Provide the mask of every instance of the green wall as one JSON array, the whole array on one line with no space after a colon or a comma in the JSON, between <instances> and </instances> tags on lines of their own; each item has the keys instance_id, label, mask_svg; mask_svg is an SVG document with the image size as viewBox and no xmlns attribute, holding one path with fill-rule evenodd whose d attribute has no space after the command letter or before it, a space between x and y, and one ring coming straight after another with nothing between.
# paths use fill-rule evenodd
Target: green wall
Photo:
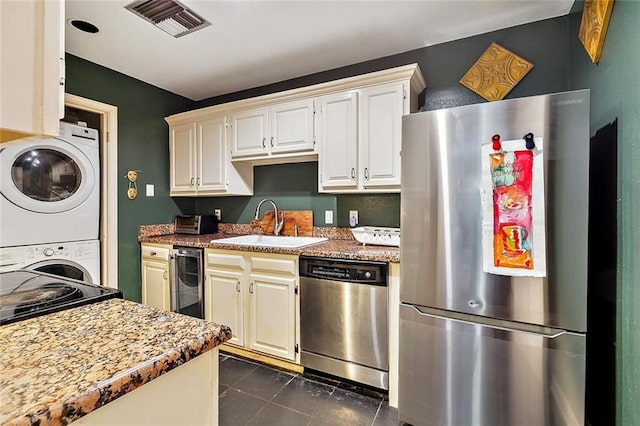
<instances>
[{"instance_id":1,"label":"green wall","mask_svg":"<svg viewBox=\"0 0 640 426\"><path fill-rule=\"evenodd\" d=\"M399 54L328 71L200 101L196 103L196 107L203 107L310 85L413 63L418 63L427 83L427 88L420 98L421 107L427 110L476 103L485 101L458 83L459 79L492 42L497 42L534 63L535 67L507 97L512 98L567 90L568 59L566 54L568 17L561 17L507 29ZM348 210L358 210L360 224L365 225L398 227L400 223L400 194L343 195L317 194L317 163L307 163L298 166L282 165L265 166L256 168L254 197L226 197L198 198L195 207L195 213L212 213L214 208L223 208L223 221L245 223L252 219L255 207L262 198L269 197L275 200L279 208L290 209L311 208L314 212L314 225L324 226L324 209L334 209L334 222L339 226L348 226ZM560 46L554 50L548 46Z\"/></svg>"},{"instance_id":2,"label":"green wall","mask_svg":"<svg viewBox=\"0 0 640 426\"><path fill-rule=\"evenodd\" d=\"M549 49L549 46L567 46L568 17L560 17L433 46L227 95L194 102L67 53L67 92L113 105L118 106L118 175L123 176L128 168L141 170L138 184L141 194L135 201L126 199L126 180L119 180L119 285L128 299L140 300L139 248L136 238L140 224L170 223L176 213L211 213L215 207L223 209L223 221L245 223L250 220L260 199L270 197L283 209L310 209L314 211L314 225L324 225L324 210L333 210L337 226L348 226L348 210L359 210L360 224L398 227L400 222L400 194L344 195L317 194L317 163L307 163L256 167L253 197L170 198L168 194L168 127L163 118L168 115L201 107L333 80L412 63L419 63L428 87L420 98L423 109L433 109L485 101L460 85L458 80L490 43L496 41L534 63L535 67L507 97L517 97L567 90L567 66L566 49ZM145 183L155 183L155 197L149 198L143 195Z\"/></svg>"},{"instance_id":3,"label":"green wall","mask_svg":"<svg viewBox=\"0 0 640 426\"><path fill-rule=\"evenodd\" d=\"M162 117L191 108L192 101L74 56L66 54L66 92L118 107L118 284L127 299L140 301L140 253L137 238L139 224L169 223L182 208L189 209L188 203L193 204L193 200L172 200L168 194L168 127ZM123 177L128 169L140 170L138 183L139 195L134 201L126 198L127 182ZM154 183L156 197L144 197L145 183Z\"/></svg>"},{"instance_id":4,"label":"green wall","mask_svg":"<svg viewBox=\"0 0 640 426\"><path fill-rule=\"evenodd\" d=\"M616 424L621 425L640 425L640 225L640 33L638 29L640 22L640 2L627 0L617 0L614 5L601 59L597 65L591 62L577 38L581 14L571 15L570 74L570 87L575 88L591 88L591 134L618 118L618 174L617 178L618 206L617 220L618 224L617 296L616 355Z\"/></svg>"},{"instance_id":5,"label":"green wall","mask_svg":"<svg viewBox=\"0 0 640 426\"><path fill-rule=\"evenodd\" d=\"M141 170L139 188L150 182L156 184L156 198L139 197L134 202L126 199L124 178L119 181L119 284L128 299L140 300L139 277L139 251L136 238L139 224L169 223L177 213L211 213L214 208L222 208L224 221L246 223L251 219L259 198L271 197L284 209L312 209L315 213L315 225L321 225L324 209L337 211L337 224L345 227L348 210L359 209L361 223L382 226L399 226L400 198L398 194L370 195L333 195L317 193L317 163L260 166L255 169L255 193L254 197L169 198L168 191L168 128L162 117L178 112L351 76L415 62L419 64L427 82L427 88L421 98L421 106L426 110L483 102L483 100L460 85L458 80L490 43L495 41L534 63L534 68L507 97L512 98L580 88L592 88L591 133L618 117L619 121L618 227L617 397L617 425L640 425L640 308L640 266L637 261L640 245L640 109L639 103L640 47L640 1L618 0L615 4L602 59L598 65L591 64L577 41L580 14L542 21L425 48L197 102L191 101L74 56L67 54L67 92L117 106L119 123L118 138L119 159L118 174L122 177L128 167Z\"/></svg>"},{"instance_id":6,"label":"green wall","mask_svg":"<svg viewBox=\"0 0 640 426\"><path fill-rule=\"evenodd\" d=\"M319 194L317 188L318 162L308 162L278 165L258 166L254 168L254 195L239 197L209 197L197 199L195 209L198 214L213 214L215 208L222 208L222 221L232 223L247 223L254 218L255 208L261 199L270 198L276 203L279 209L288 210L312 210L314 214L314 226L348 226L348 211L355 209L359 210L359 220L361 224L377 226L400 226L399 208L400 194L345 195ZM325 225L324 220L324 210L332 210L334 214L334 225ZM269 205L262 208L262 215L265 210L269 209Z\"/></svg>"}]
</instances>

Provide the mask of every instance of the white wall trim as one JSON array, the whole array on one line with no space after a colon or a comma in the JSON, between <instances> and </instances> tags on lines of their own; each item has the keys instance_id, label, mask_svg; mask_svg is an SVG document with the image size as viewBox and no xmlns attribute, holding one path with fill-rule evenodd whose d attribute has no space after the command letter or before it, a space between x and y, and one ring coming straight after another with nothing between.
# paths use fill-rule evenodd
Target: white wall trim
<instances>
[{"instance_id":1,"label":"white wall trim","mask_svg":"<svg viewBox=\"0 0 640 426\"><path fill-rule=\"evenodd\" d=\"M118 288L118 228L117 167L117 107L111 105L69 94L65 94L65 105L78 109L100 114L102 123L101 146L101 173L102 177L101 194L101 218L100 229L101 251L101 283L107 287Z\"/></svg>"}]
</instances>

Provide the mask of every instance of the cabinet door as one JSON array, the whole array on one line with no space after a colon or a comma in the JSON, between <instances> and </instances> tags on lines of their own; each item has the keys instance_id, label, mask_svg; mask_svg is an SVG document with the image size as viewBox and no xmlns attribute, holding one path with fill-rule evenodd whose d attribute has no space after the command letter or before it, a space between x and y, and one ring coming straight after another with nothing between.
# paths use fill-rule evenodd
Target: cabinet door
<instances>
[{"instance_id":1,"label":"cabinet door","mask_svg":"<svg viewBox=\"0 0 640 426\"><path fill-rule=\"evenodd\" d=\"M170 139L170 189L171 195L182 193L191 193L195 192L196 167L196 127L195 123L188 123L188 124L176 126L171 128Z\"/></svg>"},{"instance_id":2,"label":"cabinet door","mask_svg":"<svg viewBox=\"0 0 640 426\"><path fill-rule=\"evenodd\" d=\"M243 275L243 271L233 271L210 269L206 269L206 275L205 298L205 319L211 321L229 326L232 330L232 338L226 342L243 347L245 343L244 332L244 318L242 283Z\"/></svg>"},{"instance_id":3,"label":"cabinet door","mask_svg":"<svg viewBox=\"0 0 640 426\"><path fill-rule=\"evenodd\" d=\"M291 360L295 360L295 289L296 281L295 277L286 277L258 274L251 274L249 288L249 318L250 324L249 349Z\"/></svg>"},{"instance_id":4,"label":"cabinet door","mask_svg":"<svg viewBox=\"0 0 640 426\"><path fill-rule=\"evenodd\" d=\"M200 122L197 125L198 149L196 161L197 167L196 183L198 190L206 191L215 190L221 191L225 189L226 171L226 140L225 136L226 132L224 117Z\"/></svg>"},{"instance_id":5,"label":"cabinet door","mask_svg":"<svg viewBox=\"0 0 640 426\"><path fill-rule=\"evenodd\" d=\"M357 127L358 123L357 98L357 92L349 92L327 96L320 99L320 140L321 152L319 158L320 180L320 188L356 188L358 184L357 159L358 150Z\"/></svg>"},{"instance_id":6,"label":"cabinet door","mask_svg":"<svg viewBox=\"0 0 640 426\"><path fill-rule=\"evenodd\" d=\"M314 101L311 99L296 101L279 104L270 108L269 122L270 130L270 150L272 154L292 152L309 151L313 151L315 147L314 140Z\"/></svg>"},{"instance_id":7,"label":"cabinet door","mask_svg":"<svg viewBox=\"0 0 640 426\"><path fill-rule=\"evenodd\" d=\"M146 305L166 310L171 310L168 270L168 262L159 261L143 260L141 264L141 277L142 303Z\"/></svg>"},{"instance_id":8,"label":"cabinet door","mask_svg":"<svg viewBox=\"0 0 640 426\"><path fill-rule=\"evenodd\" d=\"M268 133L268 108L259 108L238 113L231 116L231 137L232 147L231 152L232 158L251 156L263 156L269 153L267 137Z\"/></svg>"},{"instance_id":9,"label":"cabinet door","mask_svg":"<svg viewBox=\"0 0 640 426\"><path fill-rule=\"evenodd\" d=\"M2 68L0 75L0 85L2 93L0 99L0 141L6 141L34 134L38 135L59 136L59 121L64 115L64 14L64 1L0 1L0 61Z\"/></svg>"},{"instance_id":10,"label":"cabinet door","mask_svg":"<svg viewBox=\"0 0 640 426\"><path fill-rule=\"evenodd\" d=\"M363 187L399 186L401 182L400 170L401 164L401 130L404 101L403 96L403 83L392 83L361 89L362 108L361 113L361 125L362 167L360 172L363 179Z\"/></svg>"}]
</instances>

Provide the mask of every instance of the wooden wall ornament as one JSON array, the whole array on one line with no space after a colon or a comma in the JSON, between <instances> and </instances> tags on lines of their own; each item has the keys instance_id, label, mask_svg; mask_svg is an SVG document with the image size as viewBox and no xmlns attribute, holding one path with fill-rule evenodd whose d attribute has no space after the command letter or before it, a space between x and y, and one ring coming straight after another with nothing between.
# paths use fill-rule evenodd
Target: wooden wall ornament
<instances>
[{"instance_id":1,"label":"wooden wall ornament","mask_svg":"<svg viewBox=\"0 0 640 426\"><path fill-rule=\"evenodd\" d=\"M579 32L579 38L590 58L593 63L598 63L601 55L610 18L614 0L585 0Z\"/></svg>"},{"instance_id":2,"label":"wooden wall ornament","mask_svg":"<svg viewBox=\"0 0 640 426\"><path fill-rule=\"evenodd\" d=\"M463 85L486 100L491 101L502 100L522 79L534 66L532 63L501 46L494 42L486 50L471 67L459 81Z\"/></svg>"}]
</instances>

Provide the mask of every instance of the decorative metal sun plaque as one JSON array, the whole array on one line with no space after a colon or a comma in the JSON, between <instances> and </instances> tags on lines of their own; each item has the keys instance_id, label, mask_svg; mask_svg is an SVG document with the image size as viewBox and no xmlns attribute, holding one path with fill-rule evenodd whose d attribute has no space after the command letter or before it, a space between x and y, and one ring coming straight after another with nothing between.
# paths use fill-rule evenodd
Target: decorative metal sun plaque
<instances>
[{"instance_id":1,"label":"decorative metal sun plaque","mask_svg":"<svg viewBox=\"0 0 640 426\"><path fill-rule=\"evenodd\" d=\"M461 79L460 83L485 99L489 101L495 101L503 99L522 79L533 67L533 64L496 43L492 43Z\"/></svg>"}]
</instances>

